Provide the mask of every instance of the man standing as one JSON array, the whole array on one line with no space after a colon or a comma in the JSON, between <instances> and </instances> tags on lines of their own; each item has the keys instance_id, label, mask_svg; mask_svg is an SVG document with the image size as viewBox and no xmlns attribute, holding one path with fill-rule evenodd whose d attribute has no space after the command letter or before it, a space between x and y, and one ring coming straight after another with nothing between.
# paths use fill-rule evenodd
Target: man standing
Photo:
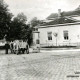
<instances>
[{"instance_id":1,"label":"man standing","mask_svg":"<svg viewBox=\"0 0 80 80\"><path fill-rule=\"evenodd\" d=\"M13 53L13 47L14 43L15 42L11 41L10 46L11 53Z\"/></svg>"},{"instance_id":2,"label":"man standing","mask_svg":"<svg viewBox=\"0 0 80 80\"><path fill-rule=\"evenodd\" d=\"M7 41L5 45L5 50L6 50L5 54L8 54L9 44Z\"/></svg>"},{"instance_id":3,"label":"man standing","mask_svg":"<svg viewBox=\"0 0 80 80\"><path fill-rule=\"evenodd\" d=\"M28 55L29 53L29 45L27 40L26 45L26 51Z\"/></svg>"}]
</instances>

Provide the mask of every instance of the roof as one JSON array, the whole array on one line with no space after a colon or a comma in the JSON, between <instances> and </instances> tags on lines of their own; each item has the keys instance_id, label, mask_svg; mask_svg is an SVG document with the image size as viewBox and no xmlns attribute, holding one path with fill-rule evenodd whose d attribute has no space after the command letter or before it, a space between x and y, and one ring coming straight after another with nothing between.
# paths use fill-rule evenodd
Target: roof
<instances>
[{"instance_id":1,"label":"roof","mask_svg":"<svg viewBox=\"0 0 80 80\"><path fill-rule=\"evenodd\" d=\"M44 25L36 26L36 28L44 28L57 27L62 26L75 25L80 25L80 22L75 22L73 23L69 23L61 24L49 25Z\"/></svg>"},{"instance_id":2,"label":"roof","mask_svg":"<svg viewBox=\"0 0 80 80\"><path fill-rule=\"evenodd\" d=\"M75 25L79 24L80 26L80 20L77 20L72 17L76 16L80 16L80 5L78 8L73 11L63 12L61 12L61 16L58 16L58 13L54 13L47 17L47 19L48 21L43 22L45 23L39 24L37 27L36 25L37 28L46 27L51 27L49 26L54 27L68 25Z\"/></svg>"},{"instance_id":3,"label":"roof","mask_svg":"<svg viewBox=\"0 0 80 80\"><path fill-rule=\"evenodd\" d=\"M64 16L72 16L79 15L80 17L80 4L79 7L72 11L70 11L64 12L66 11L62 12L63 17ZM54 13L50 14L47 18L48 19L57 18L58 17L58 13Z\"/></svg>"},{"instance_id":4,"label":"roof","mask_svg":"<svg viewBox=\"0 0 80 80\"><path fill-rule=\"evenodd\" d=\"M59 24L72 23L78 22L78 21L68 17L59 17L61 18L56 18L52 21L42 24L40 24L44 26L47 25L52 25Z\"/></svg>"}]
</instances>

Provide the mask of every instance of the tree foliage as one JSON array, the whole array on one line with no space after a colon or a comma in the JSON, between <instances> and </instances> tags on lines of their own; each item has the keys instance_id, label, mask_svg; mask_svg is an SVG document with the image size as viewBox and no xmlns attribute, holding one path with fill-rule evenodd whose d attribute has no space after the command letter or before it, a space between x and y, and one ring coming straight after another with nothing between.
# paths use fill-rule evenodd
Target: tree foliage
<instances>
[{"instance_id":1,"label":"tree foliage","mask_svg":"<svg viewBox=\"0 0 80 80\"><path fill-rule=\"evenodd\" d=\"M9 36L10 38L17 39L22 39L22 32L26 24L25 24L27 19L25 15L22 13L19 14L15 17L13 19L11 23L10 30L9 34L10 32Z\"/></svg>"},{"instance_id":2,"label":"tree foliage","mask_svg":"<svg viewBox=\"0 0 80 80\"><path fill-rule=\"evenodd\" d=\"M3 39L6 34L7 36L10 28L10 26L12 15L9 11L8 9L8 5L3 2L3 1L4 0L0 1L0 39Z\"/></svg>"},{"instance_id":3,"label":"tree foliage","mask_svg":"<svg viewBox=\"0 0 80 80\"><path fill-rule=\"evenodd\" d=\"M14 40L18 39L18 40L22 39L23 41L23 39L28 40L28 43L31 44L32 38L32 29L29 27L31 26L26 24L27 18L25 15L20 13L21 14L19 14L15 17L13 19L11 23L10 31L9 34L10 32L9 37L11 41L11 39Z\"/></svg>"},{"instance_id":4,"label":"tree foliage","mask_svg":"<svg viewBox=\"0 0 80 80\"><path fill-rule=\"evenodd\" d=\"M18 17L13 18L16 20L20 23L24 23L25 24L27 20L26 14L25 16L24 13L20 13L16 16Z\"/></svg>"},{"instance_id":5,"label":"tree foliage","mask_svg":"<svg viewBox=\"0 0 80 80\"><path fill-rule=\"evenodd\" d=\"M3 0L2 1L0 0L0 39L3 39L5 36L7 40L11 40L22 39L27 39L29 44L31 44L32 40L32 27L29 26L31 25L26 25L27 18L23 13L19 13L17 16L12 19L13 15L9 12L8 7L8 5L3 2Z\"/></svg>"},{"instance_id":6,"label":"tree foliage","mask_svg":"<svg viewBox=\"0 0 80 80\"><path fill-rule=\"evenodd\" d=\"M31 20L31 24L33 28L34 27L40 24L42 24L42 21L37 19L37 17L35 17Z\"/></svg>"}]
</instances>

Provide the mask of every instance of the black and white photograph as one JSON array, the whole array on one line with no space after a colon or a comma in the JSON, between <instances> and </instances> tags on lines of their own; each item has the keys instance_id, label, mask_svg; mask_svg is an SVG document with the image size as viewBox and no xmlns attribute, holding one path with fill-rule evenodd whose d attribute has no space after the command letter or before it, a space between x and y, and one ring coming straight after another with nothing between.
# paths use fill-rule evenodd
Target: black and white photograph
<instances>
[{"instance_id":1,"label":"black and white photograph","mask_svg":"<svg viewBox=\"0 0 80 80\"><path fill-rule=\"evenodd\" d=\"M0 80L80 80L80 0L0 0Z\"/></svg>"}]
</instances>

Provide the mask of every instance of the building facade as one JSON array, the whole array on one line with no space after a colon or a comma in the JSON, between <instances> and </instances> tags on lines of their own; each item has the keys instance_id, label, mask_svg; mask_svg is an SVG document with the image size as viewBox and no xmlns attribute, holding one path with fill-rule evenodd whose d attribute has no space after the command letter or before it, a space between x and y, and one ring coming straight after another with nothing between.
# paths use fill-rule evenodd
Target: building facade
<instances>
[{"instance_id":1,"label":"building facade","mask_svg":"<svg viewBox=\"0 0 80 80\"><path fill-rule=\"evenodd\" d=\"M72 11L74 12L64 12L66 13L61 12L60 8L58 11L59 11L57 15L56 13L56 18L53 14L53 17L52 14L47 18L47 22L43 24L41 24L35 27L34 36L34 40L35 44L37 44L37 40L39 40L40 44L42 47L47 46L80 46L80 16L78 15L80 11L80 8L77 8L79 9Z\"/></svg>"},{"instance_id":2,"label":"building facade","mask_svg":"<svg viewBox=\"0 0 80 80\"><path fill-rule=\"evenodd\" d=\"M38 34L35 33L35 36L36 37L38 38L34 38L36 39L35 40L35 41L39 38L39 41L40 39L40 44L43 46L79 46L80 44L80 23L74 23L72 24L73 23L69 24L57 25L43 26L38 27L39 36L40 37L38 37Z\"/></svg>"}]
</instances>

